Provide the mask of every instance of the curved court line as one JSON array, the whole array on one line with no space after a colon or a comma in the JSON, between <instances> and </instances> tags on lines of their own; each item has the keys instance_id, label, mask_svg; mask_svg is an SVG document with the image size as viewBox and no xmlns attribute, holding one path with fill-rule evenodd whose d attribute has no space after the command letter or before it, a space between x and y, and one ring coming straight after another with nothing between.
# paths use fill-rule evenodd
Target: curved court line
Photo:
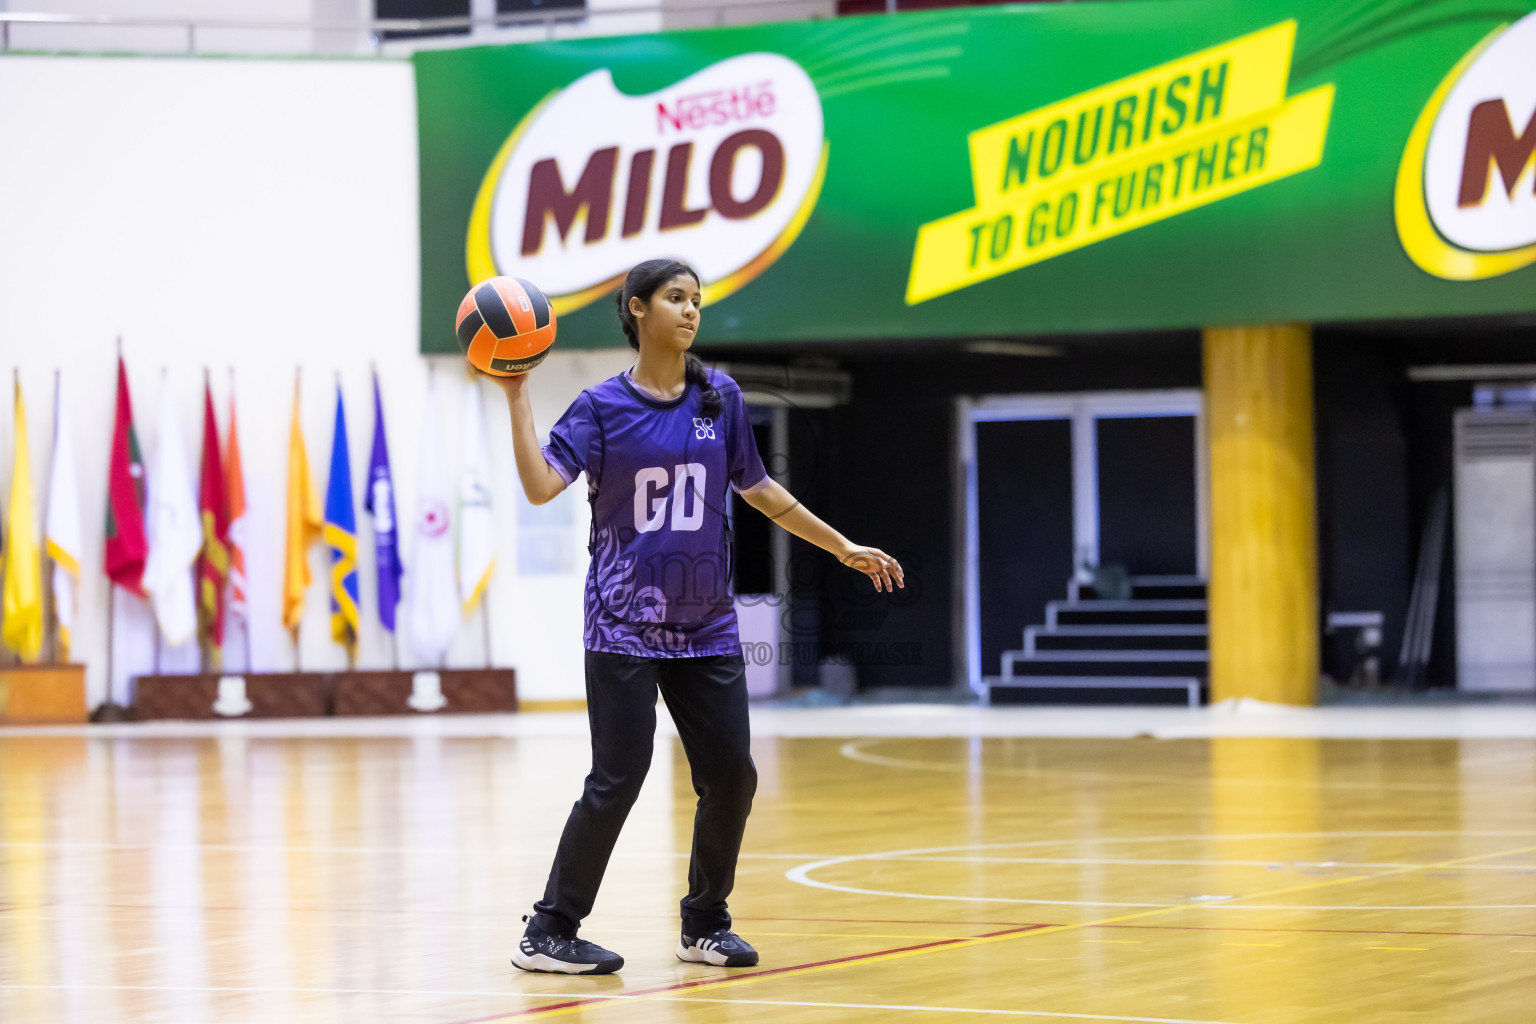
<instances>
[{"instance_id":1,"label":"curved court line","mask_svg":"<svg viewBox=\"0 0 1536 1024\"><path fill-rule=\"evenodd\" d=\"M944 940L868 955L856 955L814 964L774 969L733 976L711 978L635 993L636 998L672 998L672 993L709 985L711 992L753 984L770 977L798 977L861 966L1009 942L1045 935L1056 935L1178 913L1191 909L1193 905L1184 904L1134 912L1100 919L1067 924L1024 926L962 940ZM594 1006L593 1002L577 999L567 1002L458 1023L477 1024L514 1017L539 1017L564 1016ZM1274 896L1337 886L1403 872L1389 872L1381 876L1353 876L1259 891L1238 899ZM1536 852L1536 845L1444 860L1425 866L1450 867L1474 860Z\"/></svg>"},{"instance_id":2,"label":"curved court line","mask_svg":"<svg viewBox=\"0 0 1536 1024\"><path fill-rule=\"evenodd\" d=\"M1149 866L1177 866L1285 868L1392 869L1413 869L1425 866L1419 863L1385 862L1255 860L1205 860L1138 858L1042 857L908 856L883 855L872 859L934 863L972 863ZM1536 864L1474 864L1461 866L1461 870L1509 871L1536 871Z\"/></svg>"},{"instance_id":3,"label":"curved court line","mask_svg":"<svg viewBox=\"0 0 1536 1024\"><path fill-rule=\"evenodd\" d=\"M1066 839L916 848L826 858L797 866L784 873L789 881L812 888L852 894L940 901L1086 907L1173 908L1316 911L1374 910L1479 910L1536 909L1536 904L1376 906L1260 905L1220 902L1149 902L1058 900L934 894L868 889L812 879L809 873L836 865L872 861L888 861L964 851L1027 848L1081 843L1082 839ZM1102 837L1094 840L1095 844L1114 843L1245 841L1264 839L1431 837L1443 836L1526 837L1536 836L1536 831L1494 831L1468 832L1445 830L1409 830L1405 831L1363 831L1131 837ZM1383 876L1367 876L1361 881L1440 866L1443 862L1399 866Z\"/></svg>"},{"instance_id":4,"label":"curved court line","mask_svg":"<svg viewBox=\"0 0 1536 1024\"><path fill-rule=\"evenodd\" d=\"M1223 785L1252 786L1291 786L1315 788L1389 790L1396 791L1456 792L1464 788L1458 784L1373 781L1276 779L1272 778L1214 778L1208 774L1190 776L1120 773L1064 768L985 768L986 775L1023 778L1091 780L1116 783L1175 784L1208 784L1218 781ZM970 764L896 757L870 753L864 749L867 745L889 742L895 739L911 740L911 737L880 737L846 742L839 749L839 754L847 759L882 767L905 768L962 774L971 772ZM1536 786L1519 782L1500 786L1501 790L1531 790Z\"/></svg>"}]
</instances>

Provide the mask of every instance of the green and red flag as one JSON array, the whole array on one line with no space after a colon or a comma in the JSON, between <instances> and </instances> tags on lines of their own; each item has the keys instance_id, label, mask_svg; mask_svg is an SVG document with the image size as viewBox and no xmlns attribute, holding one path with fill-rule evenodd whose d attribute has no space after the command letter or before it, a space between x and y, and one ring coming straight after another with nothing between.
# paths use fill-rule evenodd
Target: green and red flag
<instances>
[{"instance_id":1,"label":"green and red flag","mask_svg":"<svg viewBox=\"0 0 1536 1024\"><path fill-rule=\"evenodd\" d=\"M133 415L125 365L119 355L115 420L109 467L109 485L104 553L104 570L111 582L143 597L142 577L148 549L143 513L145 497L145 474L141 451L133 424Z\"/></svg>"}]
</instances>

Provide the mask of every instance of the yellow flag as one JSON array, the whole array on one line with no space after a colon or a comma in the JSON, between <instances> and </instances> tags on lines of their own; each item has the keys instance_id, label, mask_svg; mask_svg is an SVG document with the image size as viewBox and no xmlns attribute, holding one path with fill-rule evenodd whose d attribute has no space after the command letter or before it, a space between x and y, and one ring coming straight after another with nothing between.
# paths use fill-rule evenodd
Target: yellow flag
<instances>
[{"instance_id":1,"label":"yellow flag","mask_svg":"<svg viewBox=\"0 0 1536 1024\"><path fill-rule=\"evenodd\" d=\"M25 408L18 377L14 397L15 441L12 486L8 513L10 541L4 565L3 606L3 641L26 662L36 662L40 656L43 636L43 599L41 583L41 553L37 535L37 519L31 479Z\"/></svg>"},{"instance_id":2,"label":"yellow flag","mask_svg":"<svg viewBox=\"0 0 1536 1024\"><path fill-rule=\"evenodd\" d=\"M303 613L305 594L312 580L308 557L309 547L320 538L323 524L317 496L313 486L301 427L298 384L296 380L290 434L287 476L286 529L283 619L285 626L296 635Z\"/></svg>"}]
</instances>

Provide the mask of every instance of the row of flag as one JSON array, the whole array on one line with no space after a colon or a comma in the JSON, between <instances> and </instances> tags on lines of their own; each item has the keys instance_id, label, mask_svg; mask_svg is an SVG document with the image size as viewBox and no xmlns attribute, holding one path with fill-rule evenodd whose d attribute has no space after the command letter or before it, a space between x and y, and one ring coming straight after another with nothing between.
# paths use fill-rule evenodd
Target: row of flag
<instances>
[{"instance_id":1,"label":"row of flag","mask_svg":"<svg viewBox=\"0 0 1536 1024\"><path fill-rule=\"evenodd\" d=\"M162 638L173 647L198 637L209 668L219 668L228 623L249 621L247 509L233 394L229 402L227 439L221 444L212 393L205 375L200 474L194 486L172 396L163 388L153 463L147 466L138 442L125 364L119 356L114 421L110 453L103 567L110 584L149 601ZM406 587L381 395L375 374L373 437L361 504L373 525L376 604L380 626L393 637L403 596L408 605L407 640L421 659L439 663L461 622L481 600L494 568L495 540L485 425L480 390L472 380L465 384L463 455L455 514L451 513L441 448L435 386L430 386L424 415L415 546ZM52 563L52 594L59 639L58 660L68 660L70 631L77 620L82 538L73 449L62 379L56 374L54 440L42 549L39 545L24 405L19 379L15 383L15 451L9 506L0 534L0 561L4 575L0 639L26 662L39 660L44 642L43 552ZM299 382L296 377L288 445L282 619L296 645L307 592L312 582L308 551L323 542L327 552L331 637L354 657L360 627L357 525L343 395L338 378L331 452L323 505L313 483L300 415ZM457 544L450 527L457 518Z\"/></svg>"}]
</instances>

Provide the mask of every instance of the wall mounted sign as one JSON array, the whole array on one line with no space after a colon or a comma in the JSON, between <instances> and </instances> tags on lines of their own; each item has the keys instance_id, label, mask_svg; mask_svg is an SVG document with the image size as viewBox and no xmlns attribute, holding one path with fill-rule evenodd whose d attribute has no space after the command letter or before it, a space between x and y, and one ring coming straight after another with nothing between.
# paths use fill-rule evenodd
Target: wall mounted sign
<instances>
[{"instance_id":1,"label":"wall mounted sign","mask_svg":"<svg viewBox=\"0 0 1536 1024\"><path fill-rule=\"evenodd\" d=\"M563 347L622 345L608 297L632 264L660 254L689 259L705 279L704 343L999 336L1198 327L1208 324L1461 316L1536 310L1536 0L1387 0L1347 6L1325 0L1130 2L1110 4L1025 5L416 53L420 154L423 351L454 352L453 312L471 280L506 273L536 281L558 306Z\"/></svg>"}]
</instances>

